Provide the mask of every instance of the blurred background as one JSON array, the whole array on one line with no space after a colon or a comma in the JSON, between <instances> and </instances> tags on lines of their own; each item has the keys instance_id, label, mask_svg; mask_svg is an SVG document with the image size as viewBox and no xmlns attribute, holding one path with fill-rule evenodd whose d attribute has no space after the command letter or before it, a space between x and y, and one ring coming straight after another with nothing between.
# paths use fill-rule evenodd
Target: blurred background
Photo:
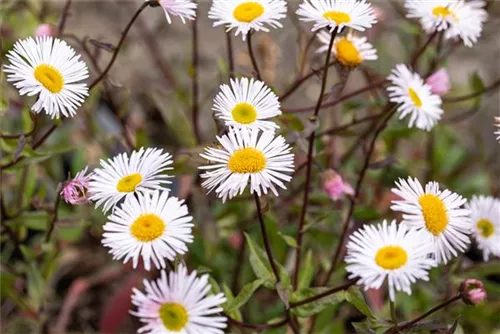
<instances>
[{"instance_id":1,"label":"blurred background","mask_svg":"<svg viewBox=\"0 0 500 334\"><path fill-rule=\"evenodd\" d=\"M173 192L187 201L195 221L195 240L186 259L189 268L209 273L222 289L237 293L243 284L254 280L242 231L259 237L253 201L247 195L224 204L201 189L196 169L204 161L197 155L206 145L211 144L222 127L213 117L212 102L220 84L228 82L227 41L222 27L214 28L207 15L211 2L200 0L196 25L198 33L199 119L201 142L196 140L191 119L193 68L192 64L193 22L183 23L176 17L168 24L161 8L147 8L134 25L106 81L93 92L76 117L65 121L38 151L32 152L20 146L27 159L2 173L1 183L4 223L14 228L15 237L2 234L1 299L1 331L7 333L135 333L140 324L128 314L131 287L140 287L143 278L155 278L159 273L132 269L115 261L99 243L105 216L90 206L74 207L65 204L60 207L53 243L44 243L43 238L53 213L57 185L86 166L96 167L101 159L109 158L129 147L156 146L171 152L175 160ZM393 216L388 210L391 198L390 188L397 177L416 176L424 180L434 180L467 197L477 194L500 196L500 145L495 141L493 117L500 116L498 90L463 102L444 105L444 120L430 133L408 129L405 121L393 120L378 142L359 205L354 215L355 226ZM305 244L317 268L328 269L329 257L339 235L346 202L333 202L322 190L320 173L329 168L337 170L354 185L366 144L358 138L370 126L366 123L333 136L323 136L316 147L318 154ZM464 333L489 333L500 326L500 264L497 259L483 264L481 254L473 246L462 262L433 271L431 282L416 290L414 296L398 295L401 318L410 319L413 315L428 309L467 276L484 278L490 299L488 304L472 308L457 305L440 315L442 322L451 323L460 313L460 329ZM387 76L395 64L406 63L416 48L427 40L417 23L405 20L402 1L371 1L378 10L380 22L366 35L378 52L379 60L365 63L345 80L345 72L339 68L330 71L329 84L333 93L350 92ZM142 1L72 1L62 37L80 53L90 67L90 83L106 65L123 29ZM283 22L283 28L255 34L253 41L264 81L279 95L283 93L299 78L322 66L324 55L314 53L320 44L315 40L307 55L303 52L311 36L310 27L299 22L294 13L300 1L289 1L288 17ZM450 42L444 45L450 54L443 63L452 79L451 97L481 90L500 78L500 1L488 1L489 18L479 42L472 48ZM65 1L5 0L0 3L2 62L16 40L34 35L38 26L44 22L57 26ZM287 236L295 236L304 174L297 172L290 187L277 198L266 198L266 216L276 257L289 269L293 263L293 246ZM305 160L305 140L310 112L288 113L291 109L314 106L319 92L320 78L314 75L282 103L284 113L279 119L282 134L293 144L298 166ZM0 133L18 133L32 128L29 109L34 99L20 96L1 73ZM324 130L376 112L385 101L384 88L357 97L332 108L322 109L319 126ZM352 308L335 305L320 313L315 333L350 333L354 331L351 322L363 320L363 315ZM281 314L282 306L272 291L260 290L241 311L245 320L254 323L264 322ZM252 76L252 68L245 41L232 36L236 76ZM19 147L19 141L1 139L2 162L8 161ZM374 312L385 314L389 311L380 294L365 295ZM432 46L421 59L420 66L423 74L436 53ZM52 120L42 114L38 121L40 129L50 126ZM341 283L345 274L341 269L331 282ZM236 327L229 332L241 333Z\"/></svg>"}]
</instances>

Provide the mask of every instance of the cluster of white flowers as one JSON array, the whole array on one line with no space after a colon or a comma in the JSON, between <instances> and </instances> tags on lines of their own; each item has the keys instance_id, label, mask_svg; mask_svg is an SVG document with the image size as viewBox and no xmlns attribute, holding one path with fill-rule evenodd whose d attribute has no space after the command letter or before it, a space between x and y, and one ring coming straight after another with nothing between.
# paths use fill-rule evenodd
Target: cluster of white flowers
<instances>
[{"instance_id":1,"label":"cluster of white flowers","mask_svg":"<svg viewBox=\"0 0 500 334\"><path fill-rule=\"evenodd\" d=\"M437 182L428 182L424 189L418 179L409 178L405 180L400 178L392 192L400 198L393 201L392 210L403 213L401 224L383 222L376 226L365 226L351 236L347 246L347 254L345 259L348 264L347 269L351 278L360 277L358 284L363 284L366 289L373 288L378 289L387 277L389 288L390 299L395 300L395 290L411 294L410 285L418 279L428 280L428 269L440 264L447 264L449 260L466 251L470 243L471 234L487 262L490 255L500 256L500 200L492 197L473 197L469 203L461 196L448 190L440 190Z\"/></svg>"},{"instance_id":2,"label":"cluster of white flowers","mask_svg":"<svg viewBox=\"0 0 500 334\"><path fill-rule=\"evenodd\" d=\"M74 204L85 203L79 197L85 195L108 215L104 230L102 243L117 260L130 261L135 269L141 261L145 269L161 269L161 277L156 281L145 281L146 293L134 289L132 300L138 309L132 313L146 324L138 331L148 333L223 333L227 320L225 316L216 316L226 299L223 294L206 296L210 288L207 274L197 278L195 271L190 274L182 264L168 274L164 270L169 262L188 251L187 245L193 241L193 220L184 201L170 195L167 188L173 163L172 155L157 148L142 148L129 154L124 153L104 161L86 177L86 169L62 193ZM455 257L466 250L470 243L469 234L473 237L486 261L491 255L500 257L500 200L490 197L475 197L468 203L459 195L447 190L441 191L437 182L431 182L423 187L416 178L398 181L393 192L401 198L393 202L392 210L403 213L401 224L385 221L376 226L365 226L352 235L347 246L347 271L367 288L380 288L387 278L390 297L394 301L396 291L411 293L410 285L418 279L428 280L430 269ZM280 128L271 118L281 115L279 99L264 82L250 78L240 78L221 85L213 106L214 115L227 125L227 132L216 139L220 145L206 148L200 156L210 163L201 167L202 186L225 201L241 194L249 187L249 192L260 196L270 191L277 197L279 188L284 189L294 170L294 155L283 137L274 133ZM74 116L88 94L88 88L84 81L88 76L87 66L67 43L51 36L18 41L7 55L10 63L4 66L8 81L13 82L21 95L38 95L38 99L31 109L38 114L43 110L53 118ZM366 60L377 60L377 52L365 37L355 36L353 30L363 32L378 22L374 10L366 0L305 0L299 7L296 13L301 21L312 22L321 45L317 52L332 52L340 66L354 68ZM442 32L445 39L462 39L465 45L472 46L478 39L487 16L483 1L445 0L427 1L407 0L408 17L419 19L426 33ZM388 78L392 85L388 89L390 101L396 104L401 119L409 116L409 126L429 131L437 124L443 114L441 98L423 78L406 65L398 64ZM252 32L282 27L280 20L286 17L287 4L286 0L213 0L208 17L244 39ZM197 4L191 0L159 0L168 21L175 15L183 21L196 19ZM336 36L329 51L332 34Z\"/></svg>"}]
</instances>

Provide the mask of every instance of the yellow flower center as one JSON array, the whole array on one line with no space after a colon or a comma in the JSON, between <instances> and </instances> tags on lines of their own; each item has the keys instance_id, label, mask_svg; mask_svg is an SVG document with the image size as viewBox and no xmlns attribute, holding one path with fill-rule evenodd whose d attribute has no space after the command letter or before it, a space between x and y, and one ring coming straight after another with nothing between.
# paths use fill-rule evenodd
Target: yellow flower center
<instances>
[{"instance_id":1,"label":"yellow flower center","mask_svg":"<svg viewBox=\"0 0 500 334\"><path fill-rule=\"evenodd\" d=\"M381 267L387 270L392 270L397 269L401 267L406 264L408 258L407 253L402 247L398 246L386 246L379 249L376 254L375 259L376 263Z\"/></svg>"},{"instance_id":2,"label":"yellow flower center","mask_svg":"<svg viewBox=\"0 0 500 334\"><path fill-rule=\"evenodd\" d=\"M262 15L264 12L264 8L259 2L253 2L244 2L238 5L234 10L233 14L236 20L240 22L244 22L247 23L251 22Z\"/></svg>"},{"instance_id":3,"label":"yellow flower center","mask_svg":"<svg viewBox=\"0 0 500 334\"><path fill-rule=\"evenodd\" d=\"M408 92L409 96L412 101L413 102L415 106L420 107L422 106L422 102L420 98L414 89L410 88L409 87Z\"/></svg>"},{"instance_id":4,"label":"yellow flower center","mask_svg":"<svg viewBox=\"0 0 500 334\"><path fill-rule=\"evenodd\" d=\"M236 173L257 173L263 170L266 166L266 159L264 155L261 151L254 148L244 148L235 151L231 156L228 162L228 167L231 172Z\"/></svg>"},{"instance_id":5,"label":"yellow flower center","mask_svg":"<svg viewBox=\"0 0 500 334\"><path fill-rule=\"evenodd\" d=\"M357 49L352 42L344 38L337 41L336 46L336 56L340 63L346 66L354 67L358 65L362 62L362 58L359 53Z\"/></svg>"},{"instance_id":6,"label":"yellow flower center","mask_svg":"<svg viewBox=\"0 0 500 334\"><path fill-rule=\"evenodd\" d=\"M130 229L133 236L138 240L142 242L147 242L152 241L156 239L162 235L166 228L165 224L161 218L154 214L143 214L138 217L131 226Z\"/></svg>"},{"instance_id":7,"label":"yellow flower center","mask_svg":"<svg viewBox=\"0 0 500 334\"><path fill-rule=\"evenodd\" d=\"M492 235L493 235L495 229L494 225L490 220L486 219L480 219L477 223L477 227L480 232L480 233L484 238L488 238Z\"/></svg>"},{"instance_id":8,"label":"yellow flower center","mask_svg":"<svg viewBox=\"0 0 500 334\"><path fill-rule=\"evenodd\" d=\"M323 14L323 16L327 19L333 21L338 25L342 24L343 23L348 23L352 20L351 19L350 15L344 12L336 11L328 11Z\"/></svg>"},{"instance_id":9,"label":"yellow flower center","mask_svg":"<svg viewBox=\"0 0 500 334\"><path fill-rule=\"evenodd\" d=\"M161 306L159 311L161 319L163 323L167 330L176 332L180 331L184 328L188 321L188 314L184 306L180 304L176 303L166 303Z\"/></svg>"},{"instance_id":10,"label":"yellow flower center","mask_svg":"<svg viewBox=\"0 0 500 334\"><path fill-rule=\"evenodd\" d=\"M45 64L41 64L36 67L34 72L34 76L36 80L40 82L46 89L55 94L60 92L63 88L64 84L64 79L60 71L54 67L50 65Z\"/></svg>"},{"instance_id":11,"label":"yellow flower center","mask_svg":"<svg viewBox=\"0 0 500 334\"><path fill-rule=\"evenodd\" d=\"M443 19L444 18L449 15L453 17L454 20L458 22L459 21L458 18L455 13L448 8L443 6L438 6L434 8L432 12L434 16L439 17L440 15Z\"/></svg>"},{"instance_id":12,"label":"yellow flower center","mask_svg":"<svg viewBox=\"0 0 500 334\"><path fill-rule=\"evenodd\" d=\"M120 179L117 185L117 191L122 192L134 192L137 186L142 180L142 176L138 173L134 173L124 177Z\"/></svg>"},{"instance_id":13,"label":"yellow flower center","mask_svg":"<svg viewBox=\"0 0 500 334\"><path fill-rule=\"evenodd\" d=\"M422 209L424 219L427 230L436 236L445 230L448 224L448 217L445 205L436 195L430 194L425 194L419 197L419 203Z\"/></svg>"},{"instance_id":14,"label":"yellow flower center","mask_svg":"<svg viewBox=\"0 0 500 334\"><path fill-rule=\"evenodd\" d=\"M254 122L257 118L257 113L255 109L251 104L244 102L243 103L239 103L234 107L232 111L232 115L235 121L242 124L249 124Z\"/></svg>"}]
</instances>

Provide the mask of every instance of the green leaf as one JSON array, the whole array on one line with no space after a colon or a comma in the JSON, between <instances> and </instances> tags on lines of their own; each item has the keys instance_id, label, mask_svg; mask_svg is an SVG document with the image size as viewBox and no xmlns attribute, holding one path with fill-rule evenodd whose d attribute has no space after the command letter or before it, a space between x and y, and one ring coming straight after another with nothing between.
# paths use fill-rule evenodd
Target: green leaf
<instances>
[{"instance_id":1,"label":"green leaf","mask_svg":"<svg viewBox=\"0 0 500 334\"><path fill-rule=\"evenodd\" d=\"M84 232L86 227L90 224L86 223L82 223L82 224L70 226L57 226L56 230L57 232L57 238L65 241L72 242L78 241Z\"/></svg>"},{"instance_id":2,"label":"green leaf","mask_svg":"<svg viewBox=\"0 0 500 334\"><path fill-rule=\"evenodd\" d=\"M233 303L235 298L230 288L225 284L223 286L224 293L227 300L222 306L225 310L227 306L228 305L232 303ZM239 321L243 320L240 310L236 310L232 312L227 312L229 316Z\"/></svg>"},{"instance_id":3,"label":"green leaf","mask_svg":"<svg viewBox=\"0 0 500 334\"><path fill-rule=\"evenodd\" d=\"M35 265L36 264L31 263L28 267L27 274L27 291L31 301L31 305L38 310L42 303L44 294L44 287L45 285L44 280L40 271Z\"/></svg>"},{"instance_id":4,"label":"green leaf","mask_svg":"<svg viewBox=\"0 0 500 334\"><path fill-rule=\"evenodd\" d=\"M262 279L268 281L273 281L275 282L274 278L273 273L268 262L264 253L254 242L246 232L245 234L246 241L249 247L250 252L250 256L249 260L252 268L257 278Z\"/></svg>"},{"instance_id":5,"label":"green leaf","mask_svg":"<svg viewBox=\"0 0 500 334\"><path fill-rule=\"evenodd\" d=\"M377 333L375 330L371 329L367 323L368 322L362 321L364 322L354 322L350 324L355 328L356 333L363 334L375 334Z\"/></svg>"},{"instance_id":6,"label":"green leaf","mask_svg":"<svg viewBox=\"0 0 500 334\"><path fill-rule=\"evenodd\" d=\"M298 288L301 289L307 288L310 286L312 279L314 275L314 266L312 252L311 250L307 250L306 257L304 263L304 268L300 271L299 272L299 277Z\"/></svg>"},{"instance_id":7,"label":"green leaf","mask_svg":"<svg viewBox=\"0 0 500 334\"><path fill-rule=\"evenodd\" d=\"M473 91L474 92L483 91L486 87L482 79L477 71L476 71L471 75L470 80L470 85Z\"/></svg>"},{"instance_id":8,"label":"green leaf","mask_svg":"<svg viewBox=\"0 0 500 334\"><path fill-rule=\"evenodd\" d=\"M209 279L209 283L211 286L211 293L215 295L221 292L221 289L218 283L213 277L209 276L208 279ZM227 296L226 294L226 299L228 299ZM232 297L232 292L231 295Z\"/></svg>"},{"instance_id":9,"label":"green leaf","mask_svg":"<svg viewBox=\"0 0 500 334\"><path fill-rule=\"evenodd\" d=\"M370 318L375 318L370 308L366 302L362 293L358 287L352 286L349 289L344 292L346 301L347 301L351 304L363 314Z\"/></svg>"},{"instance_id":10,"label":"green leaf","mask_svg":"<svg viewBox=\"0 0 500 334\"><path fill-rule=\"evenodd\" d=\"M292 311L294 313L299 317L309 317L320 312L330 305L336 305L340 303L344 300L344 295L339 292L306 304L298 307L293 308ZM330 289L326 287L317 287L315 288L307 288L298 290L292 293L290 299L291 302L298 302L307 298L313 297Z\"/></svg>"},{"instance_id":11,"label":"green leaf","mask_svg":"<svg viewBox=\"0 0 500 334\"><path fill-rule=\"evenodd\" d=\"M267 288L271 289L275 289L276 281L274 274L271 268L270 263L267 258L267 254L251 239L249 235L245 233L245 237L250 250L250 263L253 270L257 278L263 279L264 281L263 285ZM274 262L278 270L283 288L288 289L291 285L291 280L288 271L279 263L275 260Z\"/></svg>"},{"instance_id":12,"label":"green leaf","mask_svg":"<svg viewBox=\"0 0 500 334\"><path fill-rule=\"evenodd\" d=\"M4 298L8 296L8 292L14 289L13 285L16 279L16 276L8 271L2 270L2 274L0 276L0 299L3 303L4 299Z\"/></svg>"},{"instance_id":13,"label":"green leaf","mask_svg":"<svg viewBox=\"0 0 500 334\"><path fill-rule=\"evenodd\" d=\"M245 285L243 288L233 301L226 306L226 312L230 313L236 311L248 301L256 290L261 286L262 286L265 280L261 279L258 279L254 281Z\"/></svg>"},{"instance_id":14,"label":"green leaf","mask_svg":"<svg viewBox=\"0 0 500 334\"><path fill-rule=\"evenodd\" d=\"M391 321L384 319L368 318L361 322L351 323L355 329L357 333L361 333L366 334L364 333L382 334L387 332L393 325Z\"/></svg>"},{"instance_id":15,"label":"green leaf","mask_svg":"<svg viewBox=\"0 0 500 334\"><path fill-rule=\"evenodd\" d=\"M24 212L21 216L17 217L14 221L21 225L33 230L42 231L46 231L48 227L48 213L39 211L41 212Z\"/></svg>"},{"instance_id":16,"label":"green leaf","mask_svg":"<svg viewBox=\"0 0 500 334\"><path fill-rule=\"evenodd\" d=\"M36 259L36 255L32 247L29 247L25 245L20 245L19 247L21 251L21 252L28 263L29 262L33 261Z\"/></svg>"},{"instance_id":17,"label":"green leaf","mask_svg":"<svg viewBox=\"0 0 500 334\"><path fill-rule=\"evenodd\" d=\"M284 240L287 245L294 248L298 248L298 245L294 237L287 235L282 234L284 233L278 232L278 235Z\"/></svg>"}]
</instances>

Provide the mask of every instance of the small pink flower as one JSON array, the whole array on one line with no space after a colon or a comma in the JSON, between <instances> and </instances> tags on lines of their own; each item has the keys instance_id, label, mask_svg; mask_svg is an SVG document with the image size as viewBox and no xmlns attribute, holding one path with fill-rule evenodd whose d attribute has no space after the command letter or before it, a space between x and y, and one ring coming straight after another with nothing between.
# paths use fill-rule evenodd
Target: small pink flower
<instances>
[{"instance_id":1,"label":"small pink flower","mask_svg":"<svg viewBox=\"0 0 500 334\"><path fill-rule=\"evenodd\" d=\"M426 79L426 82L431 88L432 93L439 95L443 95L449 92L451 88L450 79L447 71L443 68L441 68L441 69L435 72Z\"/></svg>"},{"instance_id":2,"label":"small pink flower","mask_svg":"<svg viewBox=\"0 0 500 334\"><path fill-rule=\"evenodd\" d=\"M39 37L48 36L55 36L56 34L56 29L54 25L50 24L40 24L35 31L35 36Z\"/></svg>"},{"instance_id":3,"label":"small pink flower","mask_svg":"<svg viewBox=\"0 0 500 334\"><path fill-rule=\"evenodd\" d=\"M67 203L74 205L78 205L85 204L89 202L87 190L89 185L89 175L85 175L87 172L88 166L85 169L76 174L75 178L66 181L60 194Z\"/></svg>"},{"instance_id":4,"label":"small pink flower","mask_svg":"<svg viewBox=\"0 0 500 334\"><path fill-rule=\"evenodd\" d=\"M462 282L459 289L462 294L462 300L467 304L471 305L475 305L485 300L487 296L487 293L482 282L480 280L469 278Z\"/></svg>"},{"instance_id":5,"label":"small pink flower","mask_svg":"<svg viewBox=\"0 0 500 334\"><path fill-rule=\"evenodd\" d=\"M337 201L344 195L354 195L354 191L352 187L348 182L344 181L342 177L337 173L330 169L323 173L323 189L329 196L333 201Z\"/></svg>"}]
</instances>

